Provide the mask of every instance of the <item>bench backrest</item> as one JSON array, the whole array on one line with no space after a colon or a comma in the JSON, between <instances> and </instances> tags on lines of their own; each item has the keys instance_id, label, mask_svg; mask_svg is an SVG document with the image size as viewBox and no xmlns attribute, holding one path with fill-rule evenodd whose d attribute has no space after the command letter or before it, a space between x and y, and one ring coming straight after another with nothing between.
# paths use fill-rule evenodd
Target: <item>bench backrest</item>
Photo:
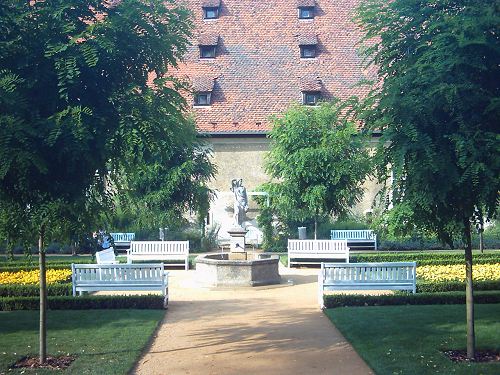
<instances>
[{"instance_id":1,"label":"bench backrest","mask_svg":"<svg viewBox=\"0 0 500 375\"><path fill-rule=\"evenodd\" d=\"M354 284L361 284L364 282L405 282L414 281L416 277L416 262L388 262L384 263L322 263L321 272L324 283L347 282Z\"/></svg>"},{"instance_id":2,"label":"bench backrest","mask_svg":"<svg viewBox=\"0 0 500 375\"><path fill-rule=\"evenodd\" d=\"M114 249L113 248L109 248L101 251L97 251L95 255L96 255L96 260L97 264L108 264L116 262L116 258L115 256Z\"/></svg>"},{"instance_id":3,"label":"bench backrest","mask_svg":"<svg viewBox=\"0 0 500 375\"><path fill-rule=\"evenodd\" d=\"M135 233L110 233L110 234L115 242L129 242L135 240Z\"/></svg>"},{"instance_id":4,"label":"bench backrest","mask_svg":"<svg viewBox=\"0 0 500 375\"><path fill-rule=\"evenodd\" d=\"M127 264L113 265L91 264L72 264L72 280L74 286L83 285L98 282L101 284L114 284L136 282L140 283L145 281L163 283L165 275L163 262L158 264Z\"/></svg>"},{"instance_id":5,"label":"bench backrest","mask_svg":"<svg viewBox=\"0 0 500 375\"><path fill-rule=\"evenodd\" d=\"M296 253L309 253L313 252L318 253L334 253L336 252L341 253L349 251L346 240L296 240L288 239L288 251Z\"/></svg>"},{"instance_id":6,"label":"bench backrest","mask_svg":"<svg viewBox=\"0 0 500 375\"><path fill-rule=\"evenodd\" d=\"M375 240L376 236L373 230L331 230L331 239L334 240Z\"/></svg>"},{"instance_id":7,"label":"bench backrest","mask_svg":"<svg viewBox=\"0 0 500 375\"><path fill-rule=\"evenodd\" d=\"M130 254L189 254L189 241L132 241L130 245Z\"/></svg>"}]
</instances>

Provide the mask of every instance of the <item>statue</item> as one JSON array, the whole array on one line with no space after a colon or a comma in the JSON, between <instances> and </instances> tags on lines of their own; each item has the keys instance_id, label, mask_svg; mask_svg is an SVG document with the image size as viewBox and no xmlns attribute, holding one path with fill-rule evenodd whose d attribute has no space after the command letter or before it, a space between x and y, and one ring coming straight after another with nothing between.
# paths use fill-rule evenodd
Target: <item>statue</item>
<instances>
[{"instance_id":1,"label":"statue","mask_svg":"<svg viewBox=\"0 0 500 375\"><path fill-rule=\"evenodd\" d=\"M248 210L248 200L246 190L247 189L243 186L242 179L237 180L236 178L231 181L232 186L230 190L234 193L234 217L233 215L234 223L235 227L241 227L245 217L245 214Z\"/></svg>"}]
</instances>

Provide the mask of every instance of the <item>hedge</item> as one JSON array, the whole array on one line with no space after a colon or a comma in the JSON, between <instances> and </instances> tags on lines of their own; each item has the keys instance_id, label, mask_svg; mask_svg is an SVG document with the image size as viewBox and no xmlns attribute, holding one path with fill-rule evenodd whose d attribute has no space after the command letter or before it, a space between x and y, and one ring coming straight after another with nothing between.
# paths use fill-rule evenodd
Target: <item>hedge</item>
<instances>
[{"instance_id":1,"label":"hedge","mask_svg":"<svg viewBox=\"0 0 500 375\"><path fill-rule=\"evenodd\" d=\"M111 296L103 296L86 295L78 297L66 296L48 296L48 309L53 310L73 310L96 309L163 309L163 296L159 295L151 295ZM32 297L8 297L0 298L0 311L27 310L39 310L39 297L30 296Z\"/></svg>"},{"instance_id":2,"label":"hedge","mask_svg":"<svg viewBox=\"0 0 500 375\"><path fill-rule=\"evenodd\" d=\"M457 281L434 282L430 281L417 281L417 293L432 292L438 292L461 291L465 291L466 286L465 282ZM473 285L474 291L480 291L495 290L500 291L500 280L489 280L485 281L474 281Z\"/></svg>"},{"instance_id":3,"label":"hedge","mask_svg":"<svg viewBox=\"0 0 500 375\"><path fill-rule=\"evenodd\" d=\"M459 291L453 291L455 292L437 293L397 294L391 295L350 295L346 294L324 295L324 302L325 308L331 308L351 306L373 306L396 305L433 305L456 304L466 304L465 292ZM480 304L485 304L500 303L500 291L479 291L474 294L474 302Z\"/></svg>"},{"instance_id":4,"label":"hedge","mask_svg":"<svg viewBox=\"0 0 500 375\"><path fill-rule=\"evenodd\" d=\"M30 285L10 284L0 284L0 297L24 297L39 296L39 285L35 285L31 284ZM47 292L48 296L65 296L72 295L72 283L55 283L53 284L47 284Z\"/></svg>"},{"instance_id":5,"label":"hedge","mask_svg":"<svg viewBox=\"0 0 500 375\"><path fill-rule=\"evenodd\" d=\"M392 262L397 261L401 262L408 261L416 261L420 265L434 265L457 264L465 264L465 258L463 253L436 253L438 252L431 253L427 252L419 253L410 253L410 254L398 252L396 253L385 253L363 254L351 254L350 259L350 263L377 262ZM496 253L474 254L473 261L474 264L481 264L496 263L500 262L500 252Z\"/></svg>"},{"instance_id":6,"label":"hedge","mask_svg":"<svg viewBox=\"0 0 500 375\"><path fill-rule=\"evenodd\" d=\"M10 265L6 266L0 265L0 272L10 272L27 271L36 270L40 269L38 265L29 265L25 264L23 265ZM57 270L64 269L71 269L71 264L59 264L47 263L46 266L47 269L53 269ZM87 264L88 263L82 262L83 263Z\"/></svg>"}]
</instances>

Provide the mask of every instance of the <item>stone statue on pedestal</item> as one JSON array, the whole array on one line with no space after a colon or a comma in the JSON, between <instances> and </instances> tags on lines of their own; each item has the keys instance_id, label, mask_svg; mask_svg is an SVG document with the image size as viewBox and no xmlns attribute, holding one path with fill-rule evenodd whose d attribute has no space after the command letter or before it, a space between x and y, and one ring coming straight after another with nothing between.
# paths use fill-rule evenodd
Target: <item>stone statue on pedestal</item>
<instances>
[{"instance_id":1,"label":"stone statue on pedestal","mask_svg":"<svg viewBox=\"0 0 500 375\"><path fill-rule=\"evenodd\" d=\"M246 189L243 185L242 179L233 179L231 183L232 185L230 190L234 193L234 213L233 217L234 221L234 227L242 227L245 218L245 214L248 210L248 201Z\"/></svg>"}]
</instances>

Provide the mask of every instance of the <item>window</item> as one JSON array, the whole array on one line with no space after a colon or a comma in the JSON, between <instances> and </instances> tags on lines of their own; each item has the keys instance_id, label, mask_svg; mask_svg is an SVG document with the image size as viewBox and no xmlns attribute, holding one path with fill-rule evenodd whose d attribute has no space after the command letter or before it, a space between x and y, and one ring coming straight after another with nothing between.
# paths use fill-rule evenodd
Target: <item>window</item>
<instances>
[{"instance_id":1,"label":"window","mask_svg":"<svg viewBox=\"0 0 500 375\"><path fill-rule=\"evenodd\" d=\"M200 58L215 58L216 54L216 47L215 45L211 46L213 45L207 46L201 45L199 46L200 50Z\"/></svg>"},{"instance_id":2,"label":"window","mask_svg":"<svg viewBox=\"0 0 500 375\"><path fill-rule=\"evenodd\" d=\"M200 93L196 93L194 99L194 105L197 106L207 106L211 105L211 93L209 92L198 92Z\"/></svg>"},{"instance_id":3,"label":"window","mask_svg":"<svg viewBox=\"0 0 500 375\"><path fill-rule=\"evenodd\" d=\"M317 105L320 98L320 92L318 91L306 91L308 92L303 92L303 104L312 106Z\"/></svg>"},{"instance_id":4,"label":"window","mask_svg":"<svg viewBox=\"0 0 500 375\"><path fill-rule=\"evenodd\" d=\"M217 19L219 16L219 8L217 7L204 7L203 9L203 13L204 19Z\"/></svg>"},{"instance_id":5,"label":"window","mask_svg":"<svg viewBox=\"0 0 500 375\"><path fill-rule=\"evenodd\" d=\"M301 45L300 48L300 54L301 58L312 58L316 57L316 45Z\"/></svg>"},{"instance_id":6,"label":"window","mask_svg":"<svg viewBox=\"0 0 500 375\"><path fill-rule=\"evenodd\" d=\"M314 7L299 7L298 9L299 15L299 19L313 19L314 17Z\"/></svg>"}]
</instances>

